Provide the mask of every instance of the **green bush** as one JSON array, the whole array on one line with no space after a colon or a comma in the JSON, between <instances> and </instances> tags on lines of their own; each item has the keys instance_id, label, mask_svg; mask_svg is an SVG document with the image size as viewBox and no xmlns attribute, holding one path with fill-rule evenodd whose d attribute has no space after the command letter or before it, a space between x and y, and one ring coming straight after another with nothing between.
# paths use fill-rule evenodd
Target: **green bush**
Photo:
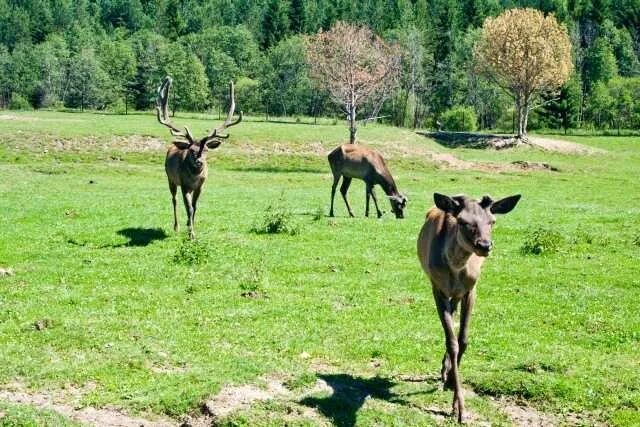
<instances>
[{"instance_id":1,"label":"green bush","mask_svg":"<svg viewBox=\"0 0 640 427\"><path fill-rule=\"evenodd\" d=\"M446 131L473 131L477 130L477 116L475 112L471 107L461 106L456 106L444 112L441 117L442 128Z\"/></svg>"},{"instance_id":2,"label":"green bush","mask_svg":"<svg viewBox=\"0 0 640 427\"><path fill-rule=\"evenodd\" d=\"M557 252L564 242L564 239L562 235L554 230L542 228L538 228L528 233L521 248L521 252L524 254L529 254L538 255L551 252Z\"/></svg>"},{"instance_id":3,"label":"green bush","mask_svg":"<svg viewBox=\"0 0 640 427\"><path fill-rule=\"evenodd\" d=\"M299 225L294 221L293 214L290 209L283 204L282 199L274 205L268 206L261 221L257 223L252 227L252 231L258 234L284 234L295 235L299 233L300 229Z\"/></svg>"},{"instance_id":4,"label":"green bush","mask_svg":"<svg viewBox=\"0 0 640 427\"><path fill-rule=\"evenodd\" d=\"M16 93L14 93L11 98L11 100L9 104L9 109L14 110L31 110L32 108L31 104L29 102L25 97L20 94Z\"/></svg>"}]
</instances>

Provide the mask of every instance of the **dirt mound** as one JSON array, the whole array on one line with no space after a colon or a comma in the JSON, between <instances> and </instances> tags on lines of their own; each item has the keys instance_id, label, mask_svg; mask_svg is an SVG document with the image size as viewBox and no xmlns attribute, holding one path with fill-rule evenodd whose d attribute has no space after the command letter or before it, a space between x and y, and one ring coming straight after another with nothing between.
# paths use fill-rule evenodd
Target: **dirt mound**
<instances>
[{"instance_id":1,"label":"dirt mound","mask_svg":"<svg viewBox=\"0 0 640 427\"><path fill-rule=\"evenodd\" d=\"M4 114L0 115L0 120L15 121L34 121L39 120L38 118L31 116L24 116L7 114Z\"/></svg>"},{"instance_id":2,"label":"dirt mound","mask_svg":"<svg viewBox=\"0 0 640 427\"><path fill-rule=\"evenodd\" d=\"M436 132L420 132L418 133L433 139L440 144L452 148L497 149L495 150L506 149L521 146L530 146L544 150L558 152L566 154L576 154L587 155L592 154L603 153L606 151L568 141L532 136L528 136L522 140L510 135L486 134L479 133L459 132L448 132L438 131Z\"/></svg>"},{"instance_id":3,"label":"dirt mound","mask_svg":"<svg viewBox=\"0 0 640 427\"><path fill-rule=\"evenodd\" d=\"M547 151L553 151L568 154L580 154L585 155L602 153L606 150L599 149L568 141L537 137L528 137L528 144Z\"/></svg>"},{"instance_id":4,"label":"dirt mound","mask_svg":"<svg viewBox=\"0 0 640 427\"><path fill-rule=\"evenodd\" d=\"M511 164L524 170L542 170L555 171L559 171L559 169L545 162L531 162L522 160L518 160L511 163Z\"/></svg>"}]
</instances>

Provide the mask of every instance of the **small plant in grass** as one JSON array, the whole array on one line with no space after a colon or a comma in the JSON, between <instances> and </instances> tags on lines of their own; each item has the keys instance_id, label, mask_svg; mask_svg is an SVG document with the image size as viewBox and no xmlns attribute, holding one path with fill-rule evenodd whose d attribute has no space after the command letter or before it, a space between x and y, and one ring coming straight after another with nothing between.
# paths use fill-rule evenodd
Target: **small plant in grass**
<instances>
[{"instance_id":1,"label":"small plant in grass","mask_svg":"<svg viewBox=\"0 0 640 427\"><path fill-rule=\"evenodd\" d=\"M309 388L313 386L317 382L317 377L315 373L309 372L305 372L300 375L296 377L288 379L284 383L286 388L293 391L297 391Z\"/></svg>"},{"instance_id":2,"label":"small plant in grass","mask_svg":"<svg viewBox=\"0 0 640 427\"><path fill-rule=\"evenodd\" d=\"M639 233L634 236L633 241L634 245L639 246L640 246L640 233Z\"/></svg>"},{"instance_id":3,"label":"small plant in grass","mask_svg":"<svg viewBox=\"0 0 640 427\"><path fill-rule=\"evenodd\" d=\"M206 263L210 256L210 249L206 244L199 240L185 238L182 240L173 257L173 262L177 264L188 265L196 265Z\"/></svg>"},{"instance_id":4,"label":"small plant in grass","mask_svg":"<svg viewBox=\"0 0 640 427\"><path fill-rule=\"evenodd\" d=\"M264 287L268 284L268 280L265 265L261 262L242 273L239 278L239 286L241 291L241 295L245 297L251 297L256 298L265 295Z\"/></svg>"},{"instance_id":5,"label":"small plant in grass","mask_svg":"<svg viewBox=\"0 0 640 427\"><path fill-rule=\"evenodd\" d=\"M528 254L539 255L545 253L557 252L564 242L563 236L558 232L554 230L543 228L538 228L528 233L521 248L521 252L524 254Z\"/></svg>"},{"instance_id":6,"label":"small plant in grass","mask_svg":"<svg viewBox=\"0 0 640 427\"><path fill-rule=\"evenodd\" d=\"M283 203L281 198L276 204L268 206L261 221L255 224L252 228L252 232L259 234L282 234L297 235L300 231L300 226L294 220L292 211Z\"/></svg>"},{"instance_id":7,"label":"small plant in grass","mask_svg":"<svg viewBox=\"0 0 640 427\"><path fill-rule=\"evenodd\" d=\"M324 216L324 210L322 206L320 205L318 205L313 213L312 218L315 221L317 221L323 218Z\"/></svg>"}]
</instances>

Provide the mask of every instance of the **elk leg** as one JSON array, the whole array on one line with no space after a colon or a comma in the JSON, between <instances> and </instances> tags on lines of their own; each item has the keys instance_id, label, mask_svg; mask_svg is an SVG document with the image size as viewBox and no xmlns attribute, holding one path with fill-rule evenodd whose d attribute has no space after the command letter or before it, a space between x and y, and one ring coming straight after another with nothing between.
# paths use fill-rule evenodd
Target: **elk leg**
<instances>
[{"instance_id":1,"label":"elk leg","mask_svg":"<svg viewBox=\"0 0 640 427\"><path fill-rule=\"evenodd\" d=\"M172 197L173 210L174 218L174 231L177 232L179 231L179 226L177 216L177 200L176 196L177 192L177 186L169 181L169 187Z\"/></svg>"},{"instance_id":2,"label":"elk leg","mask_svg":"<svg viewBox=\"0 0 640 427\"><path fill-rule=\"evenodd\" d=\"M462 300L461 307L461 311L460 328L458 338L459 350L457 362L458 366L459 366L464 353L468 345L468 332L473 308L476 298L476 292L474 287Z\"/></svg>"},{"instance_id":3,"label":"elk leg","mask_svg":"<svg viewBox=\"0 0 640 427\"><path fill-rule=\"evenodd\" d=\"M379 219L382 215L382 213L380 210L378 206L377 199L375 195L374 188L375 187L371 186L370 193L374 203L375 208L376 208L377 216Z\"/></svg>"},{"instance_id":4,"label":"elk leg","mask_svg":"<svg viewBox=\"0 0 640 427\"><path fill-rule=\"evenodd\" d=\"M334 174L334 180L332 185L331 196L331 204L329 216L334 218L334 202L335 194L337 187L337 185L340 179L340 175L336 176Z\"/></svg>"},{"instance_id":5,"label":"elk leg","mask_svg":"<svg viewBox=\"0 0 640 427\"><path fill-rule=\"evenodd\" d=\"M442 380L444 388L450 390L454 390L454 383L453 378L450 374L451 370L451 361L448 354L446 348L445 351L442 362L441 375ZM450 300L451 308L452 314L457 310L458 300Z\"/></svg>"},{"instance_id":6,"label":"elk leg","mask_svg":"<svg viewBox=\"0 0 640 427\"><path fill-rule=\"evenodd\" d=\"M343 181L340 190L349 213L350 217L354 217L351 207L347 199L347 193L352 180L352 178L350 177L343 176Z\"/></svg>"},{"instance_id":7,"label":"elk leg","mask_svg":"<svg viewBox=\"0 0 640 427\"><path fill-rule=\"evenodd\" d=\"M199 188L194 189L192 199L192 207L193 211L192 216L192 229L196 228L195 227L195 216L197 209L197 204L201 191L201 187Z\"/></svg>"},{"instance_id":8,"label":"elk leg","mask_svg":"<svg viewBox=\"0 0 640 427\"><path fill-rule=\"evenodd\" d=\"M457 361L459 348L457 338L454 332L453 317L454 304L445 296L439 291L434 288L433 291L438 313L444 330L446 341L446 348L451 367L449 375L452 376L452 380L454 387L453 412L454 416L457 411L457 420L461 424L464 408L464 397L462 393L458 372Z\"/></svg>"},{"instance_id":9,"label":"elk leg","mask_svg":"<svg viewBox=\"0 0 640 427\"><path fill-rule=\"evenodd\" d=\"M365 191L366 195L365 215L367 217L369 216L370 198L372 186L368 183L366 183Z\"/></svg>"},{"instance_id":10,"label":"elk leg","mask_svg":"<svg viewBox=\"0 0 640 427\"><path fill-rule=\"evenodd\" d=\"M183 199L187 213L188 219L187 224L189 232L189 237L193 239L195 236L193 230L193 214L192 197L192 193L182 188Z\"/></svg>"}]
</instances>

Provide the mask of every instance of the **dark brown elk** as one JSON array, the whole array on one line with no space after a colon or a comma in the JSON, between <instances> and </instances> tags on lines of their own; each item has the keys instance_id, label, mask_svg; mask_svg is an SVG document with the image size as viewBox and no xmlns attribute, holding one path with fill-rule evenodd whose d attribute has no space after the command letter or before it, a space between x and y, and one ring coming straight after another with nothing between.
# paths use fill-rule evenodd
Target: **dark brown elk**
<instances>
[{"instance_id":1,"label":"dark brown elk","mask_svg":"<svg viewBox=\"0 0 640 427\"><path fill-rule=\"evenodd\" d=\"M432 289L438 313L445 334L446 350L442 361L441 378L446 388L454 390L453 415L457 414L458 422L462 422L464 402L458 371L460 362L468 344L468 330L472 312L476 297L476 284L481 272L481 266L493 247L491 235L495 219L494 214L506 214L514 208L520 199L520 194L495 201L485 195L480 201L464 196L449 197L435 192L434 197L436 206L427 211L426 221L419 234L417 245L418 258L432 285ZM455 337L453 317L459 302L461 306L459 335Z\"/></svg>"},{"instance_id":2,"label":"dark brown elk","mask_svg":"<svg viewBox=\"0 0 640 427\"><path fill-rule=\"evenodd\" d=\"M230 82L230 106L227 117L223 124L213 130L207 135L200 139L195 139L187 126L182 132L169 121L167 104L172 81L171 77L166 77L158 88L157 105L157 117L159 122L170 129L172 135L177 138L168 149L165 162L165 170L168 177L169 187L172 197L174 220L174 229L177 233L179 229L177 214L177 202L176 198L177 188L180 186L188 219L187 223L190 238L195 238L194 221L198 200L208 175L207 154L208 150L217 148L230 136L222 133L225 129L241 122L243 115L241 110L237 119L233 120L235 105L233 82Z\"/></svg>"},{"instance_id":3,"label":"dark brown elk","mask_svg":"<svg viewBox=\"0 0 640 427\"><path fill-rule=\"evenodd\" d=\"M373 199L378 218L382 217L373 189L374 185L380 185L389 199L391 206L396 218L404 218L403 211L407 202L406 196L399 193L396 184L389 171L381 154L377 151L358 144L343 144L332 151L328 156L329 163L333 174L333 181L331 193L331 206L329 216L334 217L334 201L337 184L342 176L343 181L340 190L350 216L354 216L350 205L347 199L347 193L353 178L364 180L366 187L366 203L365 216L369 215L370 196Z\"/></svg>"}]
</instances>

